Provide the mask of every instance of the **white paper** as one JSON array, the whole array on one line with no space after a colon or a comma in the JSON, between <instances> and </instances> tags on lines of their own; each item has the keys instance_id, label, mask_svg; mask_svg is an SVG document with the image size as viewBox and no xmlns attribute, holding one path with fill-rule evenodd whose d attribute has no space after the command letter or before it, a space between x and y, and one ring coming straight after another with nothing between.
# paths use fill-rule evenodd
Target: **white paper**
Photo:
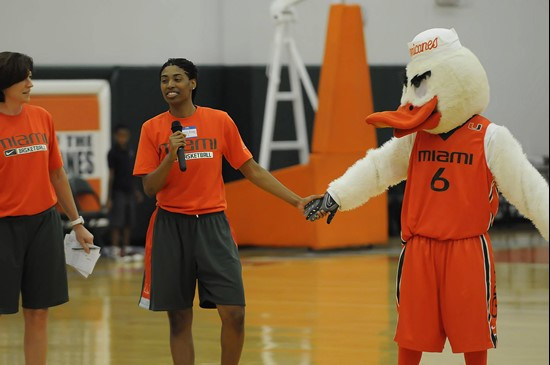
<instances>
[{"instance_id":1,"label":"white paper","mask_svg":"<svg viewBox=\"0 0 550 365\"><path fill-rule=\"evenodd\" d=\"M70 234L66 234L64 239L66 263L74 268L82 275L86 278L91 274L100 255L100 246L88 245L90 249L89 255L85 252L81 245L76 239L75 232L71 230Z\"/></svg>"}]
</instances>

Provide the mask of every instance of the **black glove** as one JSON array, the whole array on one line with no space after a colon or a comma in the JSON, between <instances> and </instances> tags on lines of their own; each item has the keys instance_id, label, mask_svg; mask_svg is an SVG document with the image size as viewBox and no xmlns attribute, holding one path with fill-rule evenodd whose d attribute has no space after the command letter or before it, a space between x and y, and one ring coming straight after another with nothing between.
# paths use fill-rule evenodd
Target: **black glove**
<instances>
[{"instance_id":1,"label":"black glove","mask_svg":"<svg viewBox=\"0 0 550 365\"><path fill-rule=\"evenodd\" d=\"M307 220L314 221L318 219L317 214L320 210L330 214L327 219L327 224L330 224L333 218L336 213L339 206L328 192L321 198L315 199L308 203L304 208L304 214Z\"/></svg>"}]
</instances>

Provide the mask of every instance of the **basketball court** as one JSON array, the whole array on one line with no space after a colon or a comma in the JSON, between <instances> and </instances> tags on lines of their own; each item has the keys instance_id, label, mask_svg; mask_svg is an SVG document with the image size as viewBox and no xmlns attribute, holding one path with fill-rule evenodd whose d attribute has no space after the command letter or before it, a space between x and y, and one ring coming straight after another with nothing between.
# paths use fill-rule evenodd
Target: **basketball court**
<instances>
[{"instance_id":1,"label":"basketball court","mask_svg":"<svg viewBox=\"0 0 550 365\"><path fill-rule=\"evenodd\" d=\"M314 365L395 364L397 360L397 345L392 341L397 318L394 299L396 264L400 248L398 242L390 241L387 245L326 251L314 251L303 249L241 248L247 304L245 342L241 365ZM171 364L168 336L168 322L165 313L147 311L137 307L143 272L142 261L120 263L102 256L90 278L85 279L69 267L70 302L50 310L48 364L120 365ZM535 231L493 231L497 279L499 347L489 351L489 364L509 365L547 364L549 359L548 336L549 327L548 308L549 281L548 246ZM202 309L195 305L194 318L194 337L197 365L219 364L220 352L219 340L220 322L216 311ZM0 364L23 364L23 321L21 311L18 315L2 316L0 331ZM452 354L447 343L444 354L424 354L421 364L463 364L462 354Z\"/></svg>"}]
</instances>

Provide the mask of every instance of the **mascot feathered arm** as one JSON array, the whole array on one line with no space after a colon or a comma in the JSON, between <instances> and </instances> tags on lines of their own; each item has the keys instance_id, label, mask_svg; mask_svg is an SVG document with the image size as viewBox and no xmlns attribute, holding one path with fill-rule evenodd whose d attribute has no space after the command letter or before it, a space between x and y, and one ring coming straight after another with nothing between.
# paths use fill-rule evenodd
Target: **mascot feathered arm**
<instances>
[{"instance_id":1,"label":"mascot feathered arm","mask_svg":"<svg viewBox=\"0 0 550 365\"><path fill-rule=\"evenodd\" d=\"M338 204L341 211L350 210L358 207L365 203L372 197L380 194L386 190L389 186L395 185L406 179L410 155L414 141L415 133L402 138L393 138L379 148L369 150L364 158L358 161L353 165L340 177L329 184L328 192Z\"/></svg>"},{"instance_id":2,"label":"mascot feathered arm","mask_svg":"<svg viewBox=\"0 0 550 365\"><path fill-rule=\"evenodd\" d=\"M488 165L496 181L498 189L507 200L516 207L521 214L531 220L547 242L549 238L549 187L547 182L543 177L531 164L526 157L519 142L514 138L507 128L500 126L495 126L494 130L487 142L487 153Z\"/></svg>"}]
</instances>

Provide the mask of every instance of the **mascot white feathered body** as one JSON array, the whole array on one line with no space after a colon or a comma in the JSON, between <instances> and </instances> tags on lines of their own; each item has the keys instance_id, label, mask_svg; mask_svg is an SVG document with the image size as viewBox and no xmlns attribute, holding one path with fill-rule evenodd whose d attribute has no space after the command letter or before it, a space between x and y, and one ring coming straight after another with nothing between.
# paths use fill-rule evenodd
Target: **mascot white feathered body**
<instances>
[{"instance_id":1,"label":"mascot white feathered body","mask_svg":"<svg viewBox=\"0 0 550 365\"><path fill-rule=\"evenodd\" d=\"M498 210L498 191L526 217L531 220L547 241L549 234L549 184L528 161L520 145L506 128L492 123L480 115L489 102L489 88L486 74L476 55L462 46L454 29L436 28L420 33L409 44L411 62L407 65L401 105L396 111L375 113L367 117L367 123L380 127L393 127L395 136L379 148L370 150L339 178L330 183L324 198L306 207L307 219L314 220L328 214L328 224L337 210L343 211L356 208L403 180L407 180L401 216L403 248L398 264L397 301L399 316L395 339L400 348L400 363L418 363L422 351L441 352L447 337L454 352L465 352L466 363L484 363L483 356L489 348L496 347L496 288L491 243L487 233ZM401 361L402 355L412 354L413 362Z\"/></svg>"}]
</instances>

